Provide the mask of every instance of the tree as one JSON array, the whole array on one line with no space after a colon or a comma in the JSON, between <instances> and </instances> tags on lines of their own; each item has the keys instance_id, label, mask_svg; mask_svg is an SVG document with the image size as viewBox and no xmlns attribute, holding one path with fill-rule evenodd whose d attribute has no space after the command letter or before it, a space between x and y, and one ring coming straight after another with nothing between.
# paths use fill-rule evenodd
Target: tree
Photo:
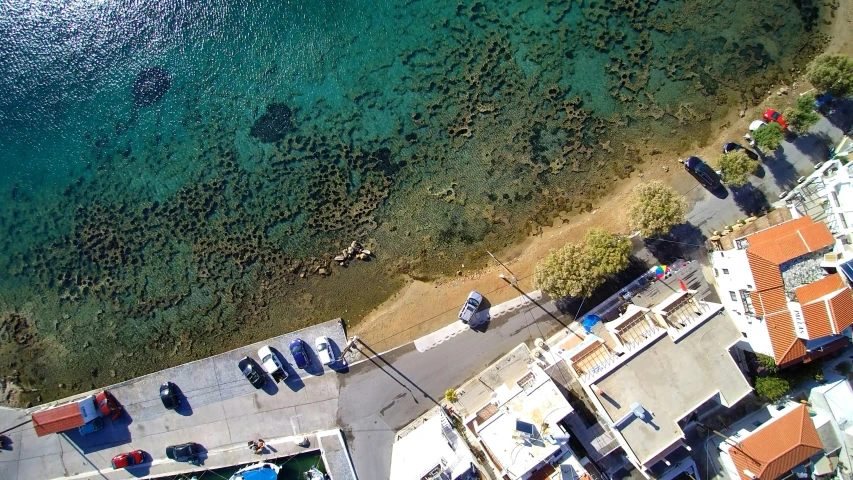
<instances>
[{"instance_id":1,"label":"tree","mask_svg":"<svg viewBox=\"0 0 853 480\"><path fill-rule=\"evenodd\" d=\"M596 260L596 272L601 276L611 275L617 273L625 268L628 264L632 251L632 247L630 239L622 235L611 234L600 228L591 228L586 233L584 238L586 253Z\"/></svg>"},{"instance_id":2,"label":"tree","mask_svg":"<svg viewBox=\"0 0 853 480\"><path fill-rule=\"evenodd\" d=\"M667 233L672 227L686 221L687 203L674 189L659 181L650 181L638 185L633 189L631 205L628 213L630 229L639 230L641 234L646 237Z\"/></svg>"},{"instance_id":3,"label":"tree","mask_svg":"<svg viewBox=\"0 0 853 480\"><path fill-rule=\"evenodd\" d=\"M820 115L814 109L815 96L812 92L798 97L795 107L786 109L784 115L790 126L799 133L803 133L820 120Z\"/></svg>"},{"instance_id":4,"label":"tree","mask_svg":"<svg viewBox=\"0 0 853 480\"><path fill-rule=\"evenodd\" d=\"M756 355L759 366L772 374L777 372L778 368L774 357L768 355L757 353Z\"/></svg>"},{"instance_id":5,"label":"tree","mask_svg":"<svg viewBox=\"0 0 853 480\"><path fill-rule=\"evenodd\" d=\"M610 234L601 229L596 228L588 230L582 243L568 243L561 248L551 250L547 256L538 262L534 270L534 286L560 297L587 297L606 280L606 276L620 271L627 266L631 252L631 241L624 236Z\"/></svg>"},{"instance_id":6,"label":"tree","mask_svg":"<svg viewBox=\"0 0 853 480\"><path fill-rule=\"evenodd\" d=\"M763 149L771 152L776 150L779 146L784 136L781 126L775 122L763 125L753 132L753 138L758 146Z\"/></svg>"},{"instance_id":7,"label":"tree","mask_svg":"<svg viewBox=\"0 0 853 480\"><path fill-rule=\"evenodd\" d=\"M807 66L806 73L806 79L819 90L824 92L828 92L835 96L843 97L853 93L853 60L846 55L824 53L817 57Z\"/></svg>"},{"instance_id":8,"label":"tree","mask_svg":"<svg viewBox=\"0 0 853 480\"><path fill-rule=\"evenodd\" d=\"M751 158L742 150L736 150L722 154L718 159L718 165L722 173L722 180L724 184L736 187L741 187L747 183L749 175L755 172L759 166L759 162Z\"/></svg>"},{"instance_id":9,"label":"tree","mask_svg":"<svg viewBox=\"0 0 853 480\"><path fill-rule=\"evenodd\" d=\"M452 402L456 402L458 398L455 389L446 389L444 397L447 401Z\"/></svg>"},{"instance_id":10,"label":"tree","mask_svg":"<svg viewBox=\"0 0 853 480\"><path fill-rule=\"evenodd\" d=\"M755 386L755 390L758 395L766 398L771 401L775 401L783 397L790 389L790 385L788 381L779 377L770 376L766 377L760 377L756 379Z\"/></svg>"}]
</instances>

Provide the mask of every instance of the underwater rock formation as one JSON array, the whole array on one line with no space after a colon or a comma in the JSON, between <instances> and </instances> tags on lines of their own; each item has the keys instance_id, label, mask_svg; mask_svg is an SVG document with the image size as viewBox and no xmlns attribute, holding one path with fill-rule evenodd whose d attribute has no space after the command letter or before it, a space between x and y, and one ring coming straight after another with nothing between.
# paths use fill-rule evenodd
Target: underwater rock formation
<instances>
[{"instance_id":1,"label":"underwater rock formation","mask_svg":"<svg viewBox=\"0 0 853 480\"><path fill-rule=\"evenodd\" d=\"M132 96L135 107L144 107L152 105L160 100L171 87L171 77L167 71L157 67L151 67L143 70L137 75L132 88Z\"/></svg>"},{"instance_id":2,"label":"underwater rock formation","mask_svg":"<svg viewBox=\"0 0 853 480\"><path fill-rule=\"evenodd\" d=\"M250 131L250 136L254 137L265 143L273 143L282 140L287 132L293 129L293 124L291 119L292 113L290 108L284 104L280 103L274 103L268 105L265 113L255 121Z\"/></svg>"}]
</instances>

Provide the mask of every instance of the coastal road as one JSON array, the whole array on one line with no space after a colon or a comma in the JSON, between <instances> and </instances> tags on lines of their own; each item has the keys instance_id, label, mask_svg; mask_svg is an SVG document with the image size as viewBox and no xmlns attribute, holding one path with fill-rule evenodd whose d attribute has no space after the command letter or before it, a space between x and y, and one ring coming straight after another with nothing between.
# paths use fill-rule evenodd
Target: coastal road
<instances>
[{"instance_id":1,"label":"coastal road","mask_svg":"<svg viewBox=\"0 0 853 480\"><path fill-rule=\"evenodd\" d=\"M352 365L349 373L341 378L339 422L345 433L359 479L380 479L389 478L392 446L396 432L425 412L443 398L445 390L457 387L478 373L522 342L529 342L538 337L545 338L563 327L563 318L552 301L545 297L535 303L529 302L509 315L492 319L488 324L475 330L467 329L453 337L423 352L419 352L413 343L376 355L369 345L357 345L360 351L371 358Z\"/></svg>"},{"instance_id":2,"label":"coastal road","mask_svg":"<svg viewBox=\"0 0 853 480\"><path fill-rule=\"evenodd\" d=\"M686 181L691 181L696 185L686 194L687 198L694 206L687 216L689 223L698 228L707 236L715 230L722 230L725 225L730 225L754 212L779 200L779 193L790 191L797 183L798 178L813 173L815 163L825 161L828 157L828 145L836 146L845 134L840 126L847 127L853 114L853 105L849 102L842 105L828 117L823 117L805 134L797 136L790 134L773 155L764 157L758 176L751 176L749 184L741 188L726 188L725 196L709 192L690 177L686 177ZM745 139L732 139L738 143L745 144Z\"/></svg>"}]
</instances>

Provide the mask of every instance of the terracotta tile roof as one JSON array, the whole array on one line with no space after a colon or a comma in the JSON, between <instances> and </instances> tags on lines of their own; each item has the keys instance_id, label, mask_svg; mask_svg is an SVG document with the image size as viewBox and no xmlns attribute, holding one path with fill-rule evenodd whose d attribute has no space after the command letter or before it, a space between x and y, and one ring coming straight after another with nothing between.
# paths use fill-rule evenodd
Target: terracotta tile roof
<instances>
[{"instance_id":1,"label":"terracotta tile roof","mask_svg":"<svg viewBox=\"0 0 853 480\"><path fill-rule=\"evenodd\" d=\"M823 449L821 441L804 405L800 405L787 414L771 421L742 441L738 447L731 447L728 452L742 480L752 480L743 470L749 470L758 480L775 480Z\"/></svg>"},{"instance_id":2,"label":"terracotta tile roof","mask_svg":"<svg viewBox=\"0 0 853 480\"><path fill-rule=\"evenodd\" d=\"M801 360L806 355L805 343L796 336L792 319L788 310L770 314L764 317L773 350L776 363L779 367Z\"/></svg>"},{"instance_id":3,"label":"terracotta tile roof","mask_svg":"<svg viewBox=\"0 0 853 480\"><path fill-rule=\"evenodd\" d=\"M836 273L828 275L822 279L807 285L798 288L794 290L797 300L802 304L807 304L819 299L831 293L836 292L847 287L840 275Z\"/></svg>"},{"instance_id":4,"label":"terracotta tile roof","mask_svg":"<svg viewBox=\"0 0 853 480\"><path fill-rule=\"evenodd\" d=\"M829 300L830 309L835 327L837 332L841 332L845 329L853 325L853 294L849 289L845 289L837 294Z\"/></svg>"},{"instance_id":5,"label":"terracotta tile roof","mask_svg":"<svg viewBox=\"0 0 853 480\"><path fill-rule=\"evenodd\" d=\"M808 339L814 339L829 335L833 335L832 326L830 322L828 307L827 303L823 301L818 301L813 303L802 306L803 316L808 333Z\"/></svg>"},{"instance_id":6,"label":"terracotta tile roof","mask_svg":"<svg viewBox=\"0 0 853 480\"><path fill-rule=\"evenodd\" d=\"M784 311L787 312L787 298L781 286L761 291L752 291L750 293L757 316L763 316Z\"/></svg>"},{"instance_id":7,"label":"terracotta tile roof","mask_svg":"<svg viewBox=\"0 0 853 480\"><path fill-rule=\"evenodd\" d=\"M783 286L783 281L780 270L778 265L759 256L751 253L750 250L747 250L747 256L756 289L760 291Z\"/></svg>"},{"instance_id":8,"label":"terracotta tile roof","mask_svg":"<svg viewBox=\"0 0 853 480\"><path fill-rule=\"evenodd\" d=\"M761 257L768 261L777 265L814 251L833 245L836 241L824 223L820 222L815 222L807 216L778 225L746 237L750 245L747 249L748 253Z\"/></svg>"}]
</instances>

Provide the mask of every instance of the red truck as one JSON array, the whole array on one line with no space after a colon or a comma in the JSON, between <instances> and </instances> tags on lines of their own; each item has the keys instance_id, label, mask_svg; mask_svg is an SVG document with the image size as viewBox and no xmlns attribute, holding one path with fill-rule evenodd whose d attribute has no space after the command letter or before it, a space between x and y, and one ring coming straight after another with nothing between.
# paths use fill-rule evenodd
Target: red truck
<instances>
[{"instance_id":1,"label":"red truck","mask_svg":"<svg viewBox=\"0 0 853 480\"><path fill-rule=\"evenodd\" d=\"M32 413L32 420L37 436L43 436L83 426L101 417L106 416L116 420L122 411L121 407L109 391L103 391L96 395L92 395L67 404L60 405Z\"/></svg>"}]
</instances>

